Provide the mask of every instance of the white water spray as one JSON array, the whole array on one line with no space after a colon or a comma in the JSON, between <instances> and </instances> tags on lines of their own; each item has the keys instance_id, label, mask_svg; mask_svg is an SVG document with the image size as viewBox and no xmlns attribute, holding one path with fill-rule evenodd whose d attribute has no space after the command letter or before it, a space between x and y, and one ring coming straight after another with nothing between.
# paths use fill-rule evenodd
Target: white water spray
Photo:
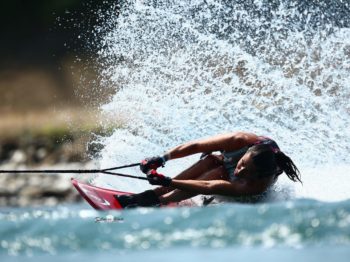
<instances>
[{"instance_id":1,"label":"white water spray","mask_svg":"<svg viewBox=\"0 0 350 262\"><path fill-rule=\"evenodd\" d=\"M101 140L105 147L101 154L101 166L106 167L138 161L145 157L160 154L170 148L187 141L220 133L242 130L272 137L277 141L283 151L290 156L301 170L304 187L298 186L294 188L297 197L307 197L325 200L338 200L350 198L350 166L349 162L350 144L350 89L349 85L350 61L350 30L347 26L349 14L338 13L332 1L324 6L317 7L296 1L248 1L242 4L237 1L200 0L194 1L177 0L151 1L134 0L122 5L119 16L110 16L105 25L116 25L111 31L102 26L98 29L105 34L98 53L101 66L101 76L115 84L116 93L110 103L103 106L103 112L123 120L124 128L115 131L113 135ZM144 183L99 176L95 183L132 191L139 191L151 187ZM164 170L165 174L172 176L195 161L197 156L186 159L170 161ZM283 178L278 186L293 183ZM350 10L346 6L338 8L343 11Z\"/></svg>"}]
</instances>

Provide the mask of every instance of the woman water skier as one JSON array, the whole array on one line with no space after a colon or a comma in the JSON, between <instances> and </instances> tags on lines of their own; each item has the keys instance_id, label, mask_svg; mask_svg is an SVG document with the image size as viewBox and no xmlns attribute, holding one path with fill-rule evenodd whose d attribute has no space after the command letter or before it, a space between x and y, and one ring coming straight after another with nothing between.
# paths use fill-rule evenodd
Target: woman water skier
<instances>
[{"instance_id":1,"label":"woman water skier","mask_svg":"<svg viewBox=\"0 0 350 262\"><path fill-rule=\"evenodd\" d=\"M148 190L142 193L129 196L118 196L117 198L123 207L152 206L174 202L178 202L190 198L199 194L208 195L221 195L237 197L240 196L255 196L263 193L272 185L277 181L278 176L284 172L294 182L300 181L300 172L291 159L280 150L276 142L269 138L245 132L237 132L235 133L223 134L208 138L189 142L179 146L167 152L164 156L147 158L141 162L140 169L146 174L150 184L163 186L152 190ZM184 157L197 153L203 153L201 159L192 166L185 170L174 178L167 177L157 173L156 169L164 165L166 161ZM215 151L220 151L220 154L214 154Z\"/></svg>"}]
</instances>

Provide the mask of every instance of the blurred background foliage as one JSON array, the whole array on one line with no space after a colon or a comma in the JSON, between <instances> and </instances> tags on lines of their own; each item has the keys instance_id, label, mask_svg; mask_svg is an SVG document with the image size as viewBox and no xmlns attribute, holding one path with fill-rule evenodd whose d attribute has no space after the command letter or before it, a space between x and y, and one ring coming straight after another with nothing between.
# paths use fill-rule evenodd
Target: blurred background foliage
<instances>
[{"instance_id":1,"label":"blurred background foliage","mask_svg":"<svg viewBox=\"0 0 350 262\"><path fill-rule=\"evenodd\" d=\"M109 98L114 87L101 86L95 56L97 49L94 28L102 22L104 14L120 11L116 0L5 0L0 2L0 163L9 159L18 148L27 147L21 145L34 144L40 140L51 141L58 143L80 141L78 146L80 152L86 151L86 145L91 133L97 130L101 131L100 120L98 113L98 106ZM62 137L58 140L50 138L51 134L56 134L58 129ZM23 143L23 137L28 138ZM82 136L87 138L82 140Z\"/></svg>"},{"instance_id":2,"label":"blurred background foliage","mask_svg":"<svg viewBox=\"0 0 350 262\"><path fill-rule=\"evenodd\" d=\"M111 12L111 7L115 8L112 12L118 12L117 1L97 0L12 0L10 1L1 1L0 6L0 112L26 112L30 110L40 110L55 106L96 105L106 98L106 93L97 85L98 74L96 67L93 63L94 59L96 35L94 31L95 26L102 22L103 13L107 10Z\"/></svg>"},{"instance_id":3,"label":"blurred background foliage","mask_svg":"<svg viewBox=\"0 0 350 262\"><path fill-rule=\"evenodd\" d=\"M78 53L85 53L89 50L84 49L85 42L100 18L98 13L110 8L116 1L97 0L93 1L79 0L13 0L9 1L1 1L0 6L0 29L1 33L0 50L1 60L0 62L2 67L27 65L27 64L50 63L59 60L69 52Z\"/></svg>"}]
</instances>

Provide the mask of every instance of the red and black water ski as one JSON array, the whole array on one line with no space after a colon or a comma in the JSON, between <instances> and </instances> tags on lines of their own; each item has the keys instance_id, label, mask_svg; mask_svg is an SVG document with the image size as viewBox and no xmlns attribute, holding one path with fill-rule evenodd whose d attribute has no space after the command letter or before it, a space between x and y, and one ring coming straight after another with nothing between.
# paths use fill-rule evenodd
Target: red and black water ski
<instances>
[{"instance_id":1,"label":"red and black water ski","mask_svg":"<svg viewBox=\"0 0 350 262\"><path fill-rule=\"evenodd\" d=\"M91 185L84 183L72 178L71 181L74 186L83 198L94 208L98 210L114 210L123 209L123 208L115 196L118 195L130 195L134 193L112 190L103 188ZM194 202L190 200L186 200L179 203L171 203L165 206L167 207L188 206L195 206Z\"/></svg>"}]
</instances>

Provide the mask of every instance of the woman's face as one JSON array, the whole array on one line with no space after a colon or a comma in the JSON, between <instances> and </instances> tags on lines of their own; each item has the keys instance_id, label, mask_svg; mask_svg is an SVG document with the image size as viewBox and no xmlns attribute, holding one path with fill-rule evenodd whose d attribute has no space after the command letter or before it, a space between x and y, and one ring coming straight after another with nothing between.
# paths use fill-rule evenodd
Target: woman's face
<instances>
[{"instance_id":1,"label":"woman's face","mask_svg":"<svg viewBox=\"0 0 350 262\"><path fill-rule=\"evenodd\" d=\"M255 167L253 161L252 154L251 152L247 152L238 162L236 168L234 172L234 176L242 178L250 178L254 176L255 171Z\"/></svg>"}]
</instances>

